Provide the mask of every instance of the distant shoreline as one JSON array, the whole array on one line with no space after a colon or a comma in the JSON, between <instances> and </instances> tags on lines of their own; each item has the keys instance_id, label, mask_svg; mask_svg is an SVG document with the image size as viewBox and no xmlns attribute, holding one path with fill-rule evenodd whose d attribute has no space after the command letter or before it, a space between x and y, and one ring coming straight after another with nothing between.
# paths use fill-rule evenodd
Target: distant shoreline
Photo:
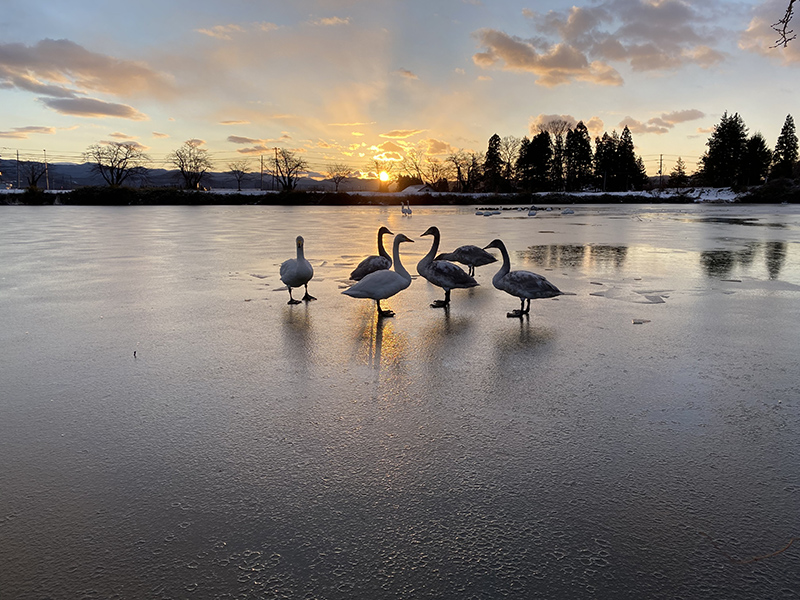
<instances>
[{"instance_id":1,"label":"distant shoreline","mask_svg":"<svg viewBox=\"0 0 800 600\"><path fill-rule=\"evenodd\" d=\"M307 205L346 206L371 205L398 206L404 201L418 206L433 205L476 206L496 207L504 205L527 206L582 204L643 204L664 203L669 204L706 203L800 203L800 186L789 180L782 181L737 193L729 188L689 188L682 190L666 189L634 192L526 193L495 194L491 193L434 193L410 194L401 192L385 193L296 191L286 192L220 190L194 191L171 188L133 188L85 187L67 191L28 190L0 193L0 204L13 205L135 206L182 205Z\"/></svg>"}]
</instances>

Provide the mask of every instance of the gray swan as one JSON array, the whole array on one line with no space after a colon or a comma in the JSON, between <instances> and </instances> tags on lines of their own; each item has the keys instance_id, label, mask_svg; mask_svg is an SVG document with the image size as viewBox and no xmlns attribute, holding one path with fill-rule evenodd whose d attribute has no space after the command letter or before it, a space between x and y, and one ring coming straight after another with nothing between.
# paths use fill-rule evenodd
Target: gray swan
<instances>
[{"instance_id":1,"label":"gray swan","mask_svg":"<svg viewBox=\"0 0 800 600\"><path fill-rule=\"evenodd\" d=\"M485 249L494 248L501 251L503 263L500 269L494 276L492 282L494 287L511 295L521 299L521 308L506 314L510 318L525 316L529 314L531 299L550 298L564 294L559 289L542 276L532 272L521 270L511 271L509 255L504 243L500 239L495 239L487 245Z\"/></svg>"},{"instance_id":2,"label":"gray swan","mask_svg":"<svg viewBox=\"0 0 800 600\"><path fill-rule=\"evenodd\" d=\"M443 288L445 292L445 299L432 302L431 307L436 308L448 307L450 302L450 293L452 289L474 287L479 285L472 276L468 275L462 268L448 261L434 259L437 253L440 241L440 233L437 227L431 226L421 236L432 235L433 241L430 251L417 265L417 273L434 285Z\"/></svg>"},{"instance_id":3,"label":"gray swan","mask_svg":"<svg viewBox=\"0 0 800 600\"><path fill-rule=\"evenodd\" d=\"M392 260L383 245L383 236L387 234L392 235L392 233L387 227L383 226L378 229L377 238L378 255L373 255L369 256L360 262L356 268L351 272L350 277L351 280L359 281L368 274L378 270L386 269L390 269L392 265Z\"/></svg>"},{"instance_id":4,"label":"gray swan","mask_svg":"<svg viewBox=\"0 0 800 600\"><path fill-rule=\"evenodd\" d=\"M474 277L475 271L475 267L489 264L497 260L494 256L477 246L473 245L464 245L457 248L452 252L439 254L434 260L443 260L456 262L469 266L468 274Z\"/></svg>"}]
</instances>

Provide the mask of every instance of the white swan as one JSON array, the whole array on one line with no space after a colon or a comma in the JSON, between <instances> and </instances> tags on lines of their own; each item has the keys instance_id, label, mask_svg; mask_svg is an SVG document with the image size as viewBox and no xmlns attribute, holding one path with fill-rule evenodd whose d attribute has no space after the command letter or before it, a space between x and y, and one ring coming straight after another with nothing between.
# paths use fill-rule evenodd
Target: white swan
<instances>
[{"instance_id":1,"label":"white swan","mask_svg":"<svg viewBox=\"0 0 800 600\"><path fill-rule=\"evenodd\" d=\"M477 246L473 245L464 245L457 248L452 252L448 253L442 253L436 256L434 260L438 261L443 260L456 262L469 266L468 274L474 277L475 267L489 264L497 260L494 256Z\"/></svg>"},{"instance_id":2,"label":"white swan","mask_svg":"<svg viewBox=\"0 0 800 600\"><path fill-rule=\"evenodd\" d=\"M394 311L381 309L380 300L388 298L407 288L411 282L411 276L400 261L399 249L401 242L414 242L409 238L401 233L394 237L393 248L394 271L387 269L380 270L370 273L348 289L344 290L342 294L357 298L370 298L376 300L378 317L389 317L394 316Z\"/></svg>"},{"instance_id":3,"label":"white swan","mask_svg":"<svg viewBox=\"0 0 800 600\"><path fill-rule=\"evenodd\" d=\"M359 281L368 274L378 270L390 269L392 265L392 260L383 245L383 236L387 234L393 235L387 227L383 226L378 229L377 238L378 255L373 255L369 256L360 262L358 266L351 272L350 277L351 280Z\"/></svg>"},{"instance_id":4,"label":"white swan","mask_svg":"<svg viewBox=\"0 0 800 600\"><path fill-rule=\"evenodd\" d=\"M296 240L297 254L296 259L289 259L283 262L280 267L280 278L283 283L286 284L290 295L290 301L286 304L299 304L301 300L295 300L292 295L292 288L296 287L305 286L305 294L302 299L303 301L317 300L308 293L307 285L313 276L313 267L304 256L304 240L302 236L297 236Z\"/></svg>"},{"instance_id":5,"label":"white swan","mask_svg":"<svg viewBox=\"0 0 800 600\"><path fill-rule=\"evenodd\" d=\"M521 299L521 308L506 314L508 318L519 317L530 314L530 299L549 298L564 294L559 289L542 276L529 271L520 270L510 271L510 261L508 252L503 242L499 239L495 239L487 245L484 249L495 248L501 251L503 264L492 280L494 287L511 295Z\"/></svg>"},{"instance_id":6,"label":"white swan","mask_svg":"<svg viewBox=\"0 0 800 600\"><path fill-rule=\"evenodd\" d=\"M451 289L468 288L479 285L472 276L468 275L462 268L448 261L434 259L438 250L440 239L440 233L437 227L433 226L420 235L432 235L434 239L430 251L417 265L417 270L420 275L431 283L445 290L445 300L436 300L430 306L434 308L440 308L449 306Z\"/></svg>"}]
</instances>

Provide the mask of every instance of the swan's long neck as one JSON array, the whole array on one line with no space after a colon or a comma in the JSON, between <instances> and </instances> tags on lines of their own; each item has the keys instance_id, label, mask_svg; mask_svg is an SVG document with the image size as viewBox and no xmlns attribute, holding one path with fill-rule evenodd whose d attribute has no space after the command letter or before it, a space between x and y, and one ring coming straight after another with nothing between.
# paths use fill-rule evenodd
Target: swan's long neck
<instances>
[{"instance_id":1,"label":"swan's long neck","mask_svg":"<svg viewBox=\"0 0 800 600\"><path fill-rule=\"evenodd\" d=\"M500 268L493 278L493 283L494 283L500 280L508 274L510 270L510 260L508 252L504 244L501 244L499 247L502 257L503 262Z\"/></svg>"},{"instance_id":2,"label":"swan's long neck","mask_svg":"<svg viewBox=\"0 0 800 600\"><path fill-rule=\"evenodd\" d=\"M395 272L402 276L404 278L410 281L411 280L411 276L402 264L400 258L400 251L399 251L401 240L395 239L393 246L393 264Z\"/></svg>"},{"instance_id":3,"label":"swan's long neck","mask_svg":"<svg viewBox=\"0 0 800 600\"><path fill-rule=\"evenodd\" d=\"M434 259L438 251L440 240L440 234L438 231L434 231L432 235L433 235L433 242L430 250L426 256L420 262L420 264L430 264Z\"/></svg>"},{"instance_id":4,"label":"swan's long neck","mask_svg":"<svg viewBox=\"0 0 800 600\"><path fill-rule=\"evenodd\" d=\"M389 253L385 250L383 242L383 233L379 233L377 241L378 251L379 255L388 259L390 258Z\"/></svg>"},{"instance_id":5,"label":"swan's long neck","mask_svg":"<svg viewBox=\"0 0 800 600\"><path fill-rule=\"evenodd\" d=\"M298 245L297 248L297 262L299 263L305 260L304 254L304 250L303 245Z\"/></svg>"}]
</instances>

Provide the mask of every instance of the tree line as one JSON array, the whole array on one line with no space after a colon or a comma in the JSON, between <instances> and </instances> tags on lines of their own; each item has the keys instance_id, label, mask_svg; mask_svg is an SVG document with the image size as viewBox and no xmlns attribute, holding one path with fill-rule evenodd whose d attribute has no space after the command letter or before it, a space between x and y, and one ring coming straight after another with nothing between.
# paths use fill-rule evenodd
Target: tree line
<instances>
[{"instance_id":1,"label":"tree line","mask_svg":"<svg viewBox=\"0 0 800 600\"><path fill-rule=\"evenodd\" d=\"M535 136L519 138L492 134L485 152L457 150L444 157L429 154L419 147L408 150L402 160L372 158L363 169L380 180L384 191L392 181L399 190L414 184L428 185L433 191L503 193L564 192L596 191L607 192L642 190L649 182L643 161L635 152L632 134L626 125L620 135L615 131L595 137L594 142L582 120L573 127L566 121L557 119L540 125ZM800 174L798 166L798 140L792 116L787 116L774 149L770 149L761 132L750 135L739 113L729 115L726 111L710 135L696 172L690 175L682 158L678 159L666 182L671 187L702 186L744 188L762 184L769 178L797 178ZM136 144L121 142L90 145L82 156L95 172L111 187L130 185L146 186L150 157ZM175 169L185 189L198 189L214 165L210 153L195 140L190 140L168 155L167 160ZM279 148L267 161L267 167L282 191L292 191L308 169L308 163L298 153ZM37 189L48 165L27 160L17 167L28 188ZM328 164L325 174L339 192L340 185L357 173L346 163ZM240 191L244 182L253 176L248 159L228 163L226 172L236 180Z\"/></svg>"}]
</instances>

